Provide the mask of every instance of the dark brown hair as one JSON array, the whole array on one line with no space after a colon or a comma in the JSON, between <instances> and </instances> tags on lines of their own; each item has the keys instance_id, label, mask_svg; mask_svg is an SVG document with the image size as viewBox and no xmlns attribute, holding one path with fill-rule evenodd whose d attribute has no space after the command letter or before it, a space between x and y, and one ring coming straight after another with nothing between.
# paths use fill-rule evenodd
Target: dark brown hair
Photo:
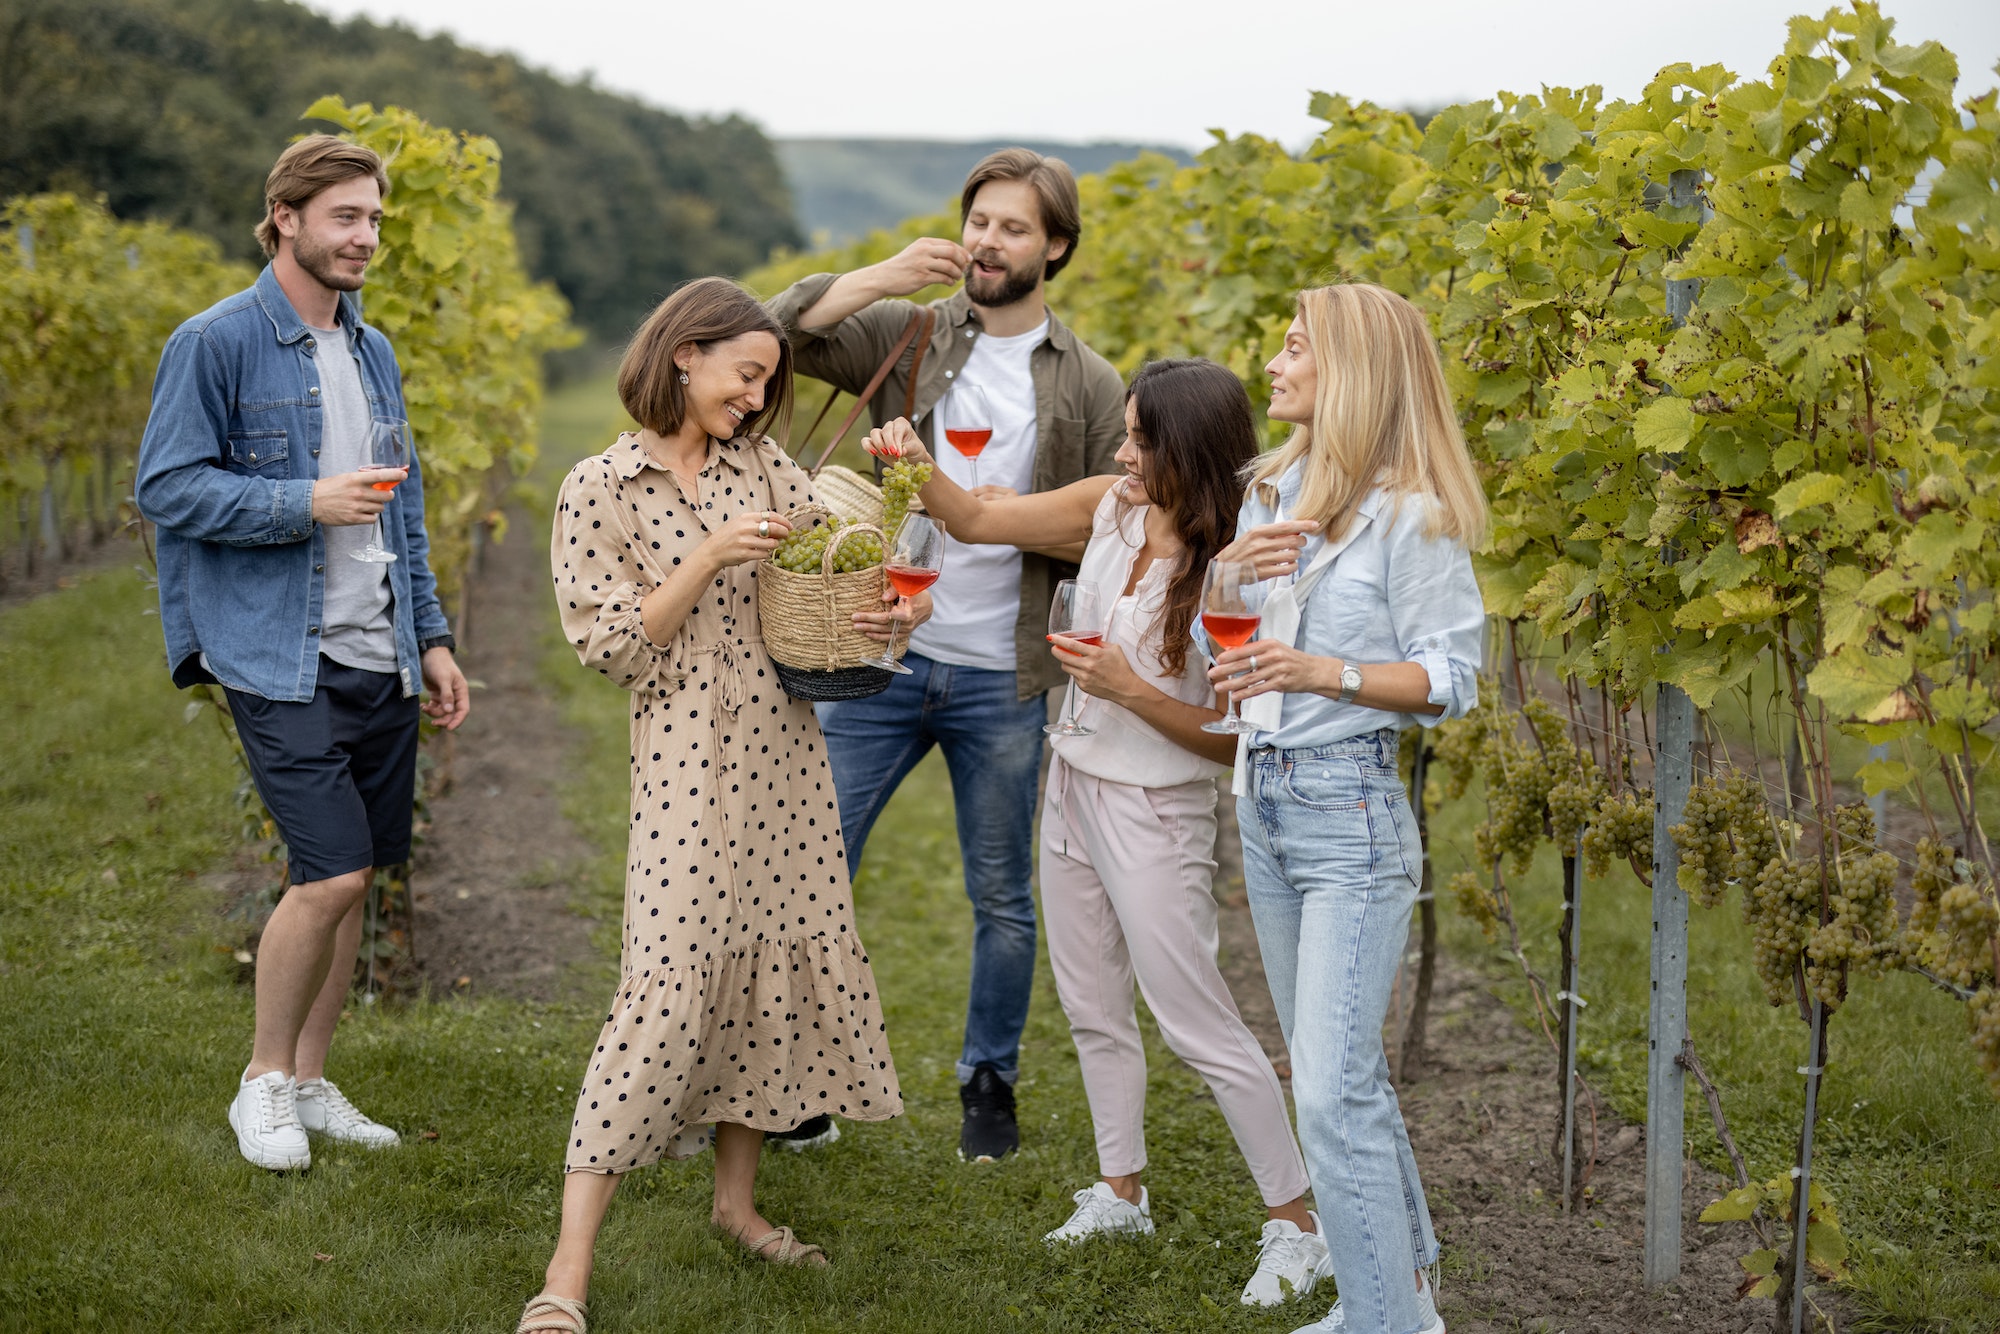
<instances>
[{"instance_id":1,"label":"dark brown hair","mask_svg":"<svg viewBox=\"0 0 2000 1334\"><path fill-rule=\"evenodd\" d=\"M729 280L713 276L690 281L671 293L647 316L625 351L617 376L617 388L623 406L636 422L662 436L678 431L687 416L686 397L675 355L691 345L705 352L714 344L757 331L771 334L778 341L779 355L765 394L764 407L741 423L740 436L758 439L767 423L777 423L780 435L789 428L793 391L791 346L783 328L758 300Z\"/></svg>"},{"instance_id":2,"label":"dark brown hair","mask_svg":"<svg viewBox=\"0 0 2000 1334\"><path fill-rule=\"evenodd\" d=\"M1232 540L1243 497L1242 471L1258 451L1251 405L1242 383L1227 368L1207 359L1168 359L1148 363L1134 376L1126 395L1134 405L1146 463L1146 491L1171 516L1183 550L1167 591L1159 663L1170 677L1183 673L1207 568L1218 551Z\"/></svg>"},{"instance_id":3,"label":"dark brown hair","mask_svg":"<svg viewBox=\"0 0 2000 1334\"><path fill-rule=\"evenodd\" d=\"M1043 228L1051 238L1062 238L1068 243L1062 255L1045 263L1044 280L1054 277L1074 256L1081 236L1081 214L1077 183L1069 166L1062 159L1044 156L1024 148L1008 148L991 153L976 165L966 179L961 193L961 226L968 217L979 189L990 181L1028 181L1038 198Z\"/></svg>"},{"instance_id":4,"label":"dark brown hair","mask_svg":"<svg viewBox=\"0 0 2000 1334\"><path fill-rule=\"evenodd\" d=\"M309 201L323 190L359 176L372 175L386 199L391 185L383 162L373 150L332 135L318 134L299 139L284 150L268 175L265 190L266 214L255 230L255 237L268 258L277 254L279 235L274 218L275 208L282 205L302 212Z\"/></svg>"}]
</instances>

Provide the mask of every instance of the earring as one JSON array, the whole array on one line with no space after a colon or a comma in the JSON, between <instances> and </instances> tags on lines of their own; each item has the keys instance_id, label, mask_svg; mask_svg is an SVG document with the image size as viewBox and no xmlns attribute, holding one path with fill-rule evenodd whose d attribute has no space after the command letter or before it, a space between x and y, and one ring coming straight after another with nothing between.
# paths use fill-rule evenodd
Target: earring
<instances>
[{"instance_id":1,"label":"earring","mask_svg":"<svg viewBox=\"0 0 2000 1334\"><path fill-rule=\"evenodd\" d=\"M679 381L682 385L686 385L690 382L688 373L683 369L679 374Z\"/></svg>"}]
</instances>

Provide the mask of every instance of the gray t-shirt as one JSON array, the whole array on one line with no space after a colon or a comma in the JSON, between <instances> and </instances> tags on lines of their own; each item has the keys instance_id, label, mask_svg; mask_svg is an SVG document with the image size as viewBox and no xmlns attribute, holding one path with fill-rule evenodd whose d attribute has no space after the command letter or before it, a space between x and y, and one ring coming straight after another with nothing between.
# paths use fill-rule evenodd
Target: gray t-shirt
<instances>
[{"instance_id":1,"label":"gray t-shirt","mask_svg":"<svg viewBox=\"0 0 2000 1334\"><path fill-rule=\"evenodd\" d=\"M375 532L374 525L325 526L326 561L321 652L339 664L392 675L398 671L391 608L392 593L387 564L356 561L350 554L366 545ZM323 421L319 473L323 477L356 471L368 463L372 413L348 334L343 330L317 330L315 355L320 374Z\"/></svg>"}]
</instances>

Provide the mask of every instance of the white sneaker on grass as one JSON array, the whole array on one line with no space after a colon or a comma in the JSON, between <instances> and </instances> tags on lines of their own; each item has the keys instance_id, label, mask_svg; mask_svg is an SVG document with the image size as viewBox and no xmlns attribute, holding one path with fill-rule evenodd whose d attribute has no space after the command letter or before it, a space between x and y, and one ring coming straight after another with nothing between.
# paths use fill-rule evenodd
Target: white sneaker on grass
<instances>
[{"instance_id":1,"label":"white sneaker on grass","mask_svg":"<svg viewBox=\"0 0 2000 1334\"><path fill-rule=\"evenodd\" d=\"M1155 1228L1150 1216L1149 1197L1142 1186L1139 1204L1135 1205L1118 1197L1108 1184L1100 1180L1087 1189L1076 1192L1073 1197L1077 1207L1069 1219L1060 1227L1046 1234L1043 1239L1047 1244L1076 1243L1098 1236L1153 1235Z\"/></svg>"},{"instance_id":2,"label":"white sneaker on grass","mask_svg":"<svg viewBox=\"0 0 2000 1334\"><path fill-rule=\"evenodd\" d=\"M296 1085L291 1078L274 1069L253 1080L243 1080L228 1110L228 1121L236 1133L241 1154L248 1162L275 1171L309 1167L311 1159L307 1138L296 1113Z\"/></svg>"},{"instance_id":3,"label":"white sneaker on grass","mask_svg":"<svg viewBox=\"0 0 2000 1334\"><path fill-rule=\"evenodd\" d=\"M1331 1276L1333 1272L1329 1252L1321 1234L1305 1232L1289 1221L1272 1218L1264 1225L1259 1243L1260 1255L1258 1266L1241 1293L1241 1304L1256 1306L1275 1306L1311 1292L1321 1278ZM1311 1214L1315 1227L1319 1226L1318 1215Z\"/></svg>"},{"instance_id":4,"label":"white sneaker on grass","mask_svg":"<svg viewBox=\"0 0 2000 1334\"><path fill-rule=\"evenodd\" d=\"M1418 1334L1446 1334L1445 1324L1436 1309L1433 1285L1427 1280L1419 1292L1420 1317L1423 1322L1419 1327ZM1340 1302L1336 1301L1335 1305L1320 1322L1294 1330L1293 1334L1344 1334L1348 1327Z\"/></svg>"},{"instance_id":5,"label":"white sneaker on grass","mask_svg":"<svg viewBox=\"0 0 2000 1334\"><path fill-rule=\"evenodd\" d=\"M298 1120L308 1132L321 1135L337 1143L348 1143L370 1148L396 1147L401 1142L397 1132L374 1121L359 1111L332 1082L322 1078L300 1081L296 1086L296 1108Z\"/></svg>"}]
</instances>

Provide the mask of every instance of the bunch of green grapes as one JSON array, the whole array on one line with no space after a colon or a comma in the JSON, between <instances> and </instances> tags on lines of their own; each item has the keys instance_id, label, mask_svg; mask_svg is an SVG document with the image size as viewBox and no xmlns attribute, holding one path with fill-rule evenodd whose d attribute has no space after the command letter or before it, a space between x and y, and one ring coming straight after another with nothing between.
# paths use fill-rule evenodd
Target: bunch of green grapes
<instances>
[{"instance_id":1,"label":"bunch of green grapes","mask_svg":"<svg viewBox=\"0 0 2000 1334\"><path fill-rule=\"evenodd\" d=\"M1732 794L1716 781L1708 780L1694 785L1687 798L1683 820L1668 829L1680 857L1679 886L1695 901L1709 908L1718 905L1724 897L1735 850L1729 836L1735 816Z\"/></svg>"},{"instance_id":2,"label":"bunch of green grapes","mask_svg":"<svg viewBox=\"0 0 2000 1334\"><path fill-rule=\"evenodd\" d=\"M1480 704L1463 718L1443 723L1432 731L1432 772L1442 774L1441 792L1444 801L1456 801L1464 796L1477 767L1488 708Z\"/></svg>"},{"instance_id":3,"label":"bunch of green grapes","mask_svg":"<svg viewBox=\"0 0 2000 1334\"><path fill-rule=\"evenodd\" d=\"M1972 1033L1972 1043L1988 1080L1990 1090L1996 1098L2000 1098L2000 991L1990 985L1981 988L1967 1003L1967 1014Z\"/></svg>"},{"instance_id":4,"label":"bunch of green grapes","mask_svg":"<svg viewBox=\"0 0 2000 1334\"><path fill-rule=\"evenodd\" d=\"M1654 823L1653 796L1651 789L1626 790L1617 796L1605 795L1582 838L1587 874L1595 879L1607 875L1612 859L1631 860L1643 865L1651 861Z\"/></svg>"},{"instance_id":5,"label":"bunch of green grapes","mask_svg":"<svg viewBox=\"0 0 2000 1334\"><path fill-rule=\"evenodd\" d=\"M1745 915L1753 929L1753 962L1771 1005L1782 1005L1792 998L1795 969L1819 925L1819 871L1817 865L1776 856L1763 869L1745 899Z\"/></svg>"},{"instance_id":6,"label":"bunch of green grapes","mask_svg":"<svg viewBox=\"0 0 2000 1334\"><path fill-rule=\"evenodd\" d=\"M1911 876L1912 905L1901 938L1902 963L1935 969L1948 949L1948 943L1938 935L1940 899L1957 881L1955 849L1930 837L1920 838L1916 846L1916 863Z\"/></svg>"},{"instance_id":7,"label":"bunch of green grapes","mask_svg":"<svg viewBox=\"0 0 2000 1334\"><path fill-rule=\"evenodd\" d=\"M848 537L838 543L835 559L835 572L850 573L881 565L884 561L883 539L873 534L863 533Z\"/></svg>"},{"instance_id":8,"label":"bunch of green grapes","mask_svg":"<svg viewBox=\"0 0 2000 1334\"><path fill-rule=\"evenodd\" d=\"M776 547L769 559L781 568L798 573L818 573L826 546L834 534L845 522L840 516L834 515L793 529Z\"/></svg>"},{"instance_id":9,"label":"bunch of green grapes","mask_svg":"<svg viewBox=\"0 0 2000 1334\"><path fill-rule=\"evenodd\" d=\"M915 463L905 460L899 460L885 467L882 477L883 509L882 527L884 532L893 535L907 512L910 502L932 477L932 465L928 463Z\"/></svg>"},{"instance_id":10,"label":"bunch of green grapes","mask_svg":"<svg viewBox=\"0 0 2000 1334\"><path fill-rule=\"evenodd\" d=\"M1547 798L1551 833L1558 849L1566 855L1573 855L1579 837L1606 796L1605 784L1597 777L1593 765L1588 765L1552 785Z\"/></svg>"},{"instance_id":11,"label":"bunch of green grapes","mask_svg":"<svg viewBox=\"0 0 2000 1334\"><path fill-rule=\"evenodd\" d=\"M1544 819L1551 782L1548 766L1534 753L1515 743L1506 763L1489 765L1485 774L1489 818L1474 830L1475 851L1483 863L1505 856L1514 874L1527 875L1545 828ZM1509 745L1510 738L1498 738L1496 747Z\"/></svg>"},{"instance_id":12,"label":"bunch of green grapes","mask_svg":"<svg viewBox=\"0 0 2000 1334\"><path fill-rule=\"evenodd\" d=\"M1498 903L1488 883L1475 872L1463 871L1453 876L1447 886L1460 912L1479 925L1487 940L1491 941L1496 938L1498 925Z\"/></svg>"},{"instance_id":13,"label":"bunch of green grapes","mask_svg":"<svg viewBox=\"0 0 2000 1334\"><path fill-rule=\"evenodd\" d=\"M1851 852L1869 852L1875 849L1877 831L1874 813L1865 803L1848 803L1835 808L1835 826L1843 854Z\"/></svg>"},{"instance_id":14,"label":"bunch of green grapes","mask_svg":"<svg viewBox=\"0 0 2000 1334\"><path fill-rule=\"evenodd\" d=\"M1899 953L1897 939L1899 920L1894 897L1897 863L1889 854L1877 852L1842 857L1839 882L1830 899L1833 916L1816 927L1807 946L1807 982L1813 993L1828 1007L1838 1006L1845 997L1848 974L1880 975L1885 958Z\"/></svg>"},{"instance_id":15,"label":"bunch of green grapes","mask_svg":"<svg viewBox=\"0 0 2000 1334\"><path fill-rule=\"evenodd\" d=\"M1982 977L1993 974L1991 944L2000 922L2000 909L1991 893L1975 883L1958 883L1945 890L1938 899L1937 928L1933 952L1936 972L1962 988L1977 985Z\"/></svg>"}]
</instances>

